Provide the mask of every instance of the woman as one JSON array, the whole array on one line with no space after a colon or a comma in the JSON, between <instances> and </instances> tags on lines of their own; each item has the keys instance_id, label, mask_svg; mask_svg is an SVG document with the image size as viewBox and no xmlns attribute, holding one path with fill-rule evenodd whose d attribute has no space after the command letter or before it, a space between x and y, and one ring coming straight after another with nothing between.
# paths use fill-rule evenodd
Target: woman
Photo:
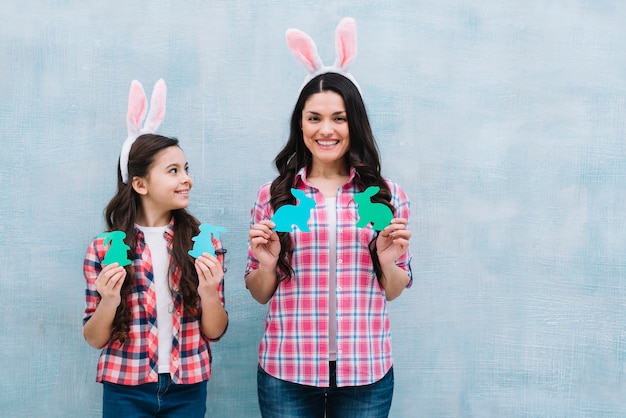
<instances>
[{"instance_id":1,"label":"woman","mask_svg":"<svg viewBox=\"0 0 626 418\"><path fill-rule=\"evenodd\" d=\"M274 160L279 174L272 182L262 185L252 210L248 261L245 274L246 284L253 297L262 304L269 303L264 334L259 349L258 391L262 417L387 417L390 409L393 391L393 376L389 319L385 303L396 298L411 284L409 242L411 234L408 229L409 201L400 186L381 177L379 155L359 90L353 79L338 71L322 69L321 74L312 77L303 87L293 112L288 142ZM310 233L294 227L290 233L273 231L272 215L282 206L295 203L290 188L302 190L307 197L315 200L308 225ZM372 200L390 207L394 214L391 224L378 233L370 226L361 229L356 226L358 216L354 196L370 186L379 186L381 191Z\"/></svg>"}]
</instances>

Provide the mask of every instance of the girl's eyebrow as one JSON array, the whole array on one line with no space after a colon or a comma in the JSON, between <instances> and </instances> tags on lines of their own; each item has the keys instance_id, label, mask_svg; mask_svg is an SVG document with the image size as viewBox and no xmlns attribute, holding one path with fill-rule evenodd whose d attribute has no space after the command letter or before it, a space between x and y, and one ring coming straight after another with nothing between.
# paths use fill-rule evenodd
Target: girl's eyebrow
<instances>
[{"instance_id":1,"label":"girl's eyebrow","mask_svg":"<svg viewBox=\"0 0 626 418\"><path fill-rule=\"evenodd\" d=\"M167 165L166 168L167 169L174 167L178 167L182 166L178 163L172 162ZM186 162L185 163L183 166L184 167L188 167L190 163Z\"/></svg>"}]
</instances>

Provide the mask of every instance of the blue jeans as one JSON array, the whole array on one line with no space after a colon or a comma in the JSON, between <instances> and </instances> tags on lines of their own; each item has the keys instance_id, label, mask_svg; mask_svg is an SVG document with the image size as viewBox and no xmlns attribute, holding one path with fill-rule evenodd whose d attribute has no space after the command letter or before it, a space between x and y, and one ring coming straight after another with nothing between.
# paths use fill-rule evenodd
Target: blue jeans
<instances>
[{"instance_id":1,"label":"blue jeans","mask_svg":"<svg viewBox=\"0 0 626 418\"><path fill-rule=\"evenodd\" d=\"M331 369L330 373L331 383L329 388L301 385L278 379L268 374L259 366L257 374L257 387L261 414L263 418L384 418L388 416L392 401L394 381L393 368L380 380L372 384L363 386L336 387L335 363L331 361Z\"/></svg>"},{"instance_id":2,"label":"blue jeans","mask_svg":"<svg viewBox=\"0 0 626 418\"><path fill-rule=\"evenodd\" d=\"M103 418L181 417L188 418L204 418L206 410L207 381L190 385L178 385L171 382L170 374L159 374L159 380L155 383L150 383L133 386L119 385L106 382L103 383Z\"/></svg>"}]
</instances>

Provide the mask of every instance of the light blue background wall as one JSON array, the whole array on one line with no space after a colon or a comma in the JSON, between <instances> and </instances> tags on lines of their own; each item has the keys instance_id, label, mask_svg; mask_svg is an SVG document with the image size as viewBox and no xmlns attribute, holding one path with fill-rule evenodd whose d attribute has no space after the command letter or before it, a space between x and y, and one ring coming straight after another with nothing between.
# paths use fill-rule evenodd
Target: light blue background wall
<instances>
[{"instance_id":1,"label":"light blue background wall","mask_svg":"<svg viewBox=\"0 0 626 418\"><path fill-rule=\"evenodd\" d=\"M255 367L265 308L252 300L243 284L249 210L259 184L275 176L270 162L286 139L288 118L304 73L285 47L284 31L295 26L313 35L326 62L334 60L333 30L342 16L356 17L360 52L352 70L361 85L383 157L384 173L404 186L411 198L415 286L390 305L396 365L396 390L391 417L626 417L626 223L626 3L618 0L390 1L91 1L4 0L0 17L0 316L0 417L96 417L100 415L101 387L94 382L98 353L82 340L81 329L84 285L81 266L88 241L103 229L102 211L113 192L117 154L125 135L125 111L130 80L139 79L149 91L160 76L169 86L167 117L159 132L180 137L196 181L190 210L202 220L227 227L227 283L230 330L214 348L214 377L209 384L209 417L257 417Z\"/></svg>"}]
</instances>

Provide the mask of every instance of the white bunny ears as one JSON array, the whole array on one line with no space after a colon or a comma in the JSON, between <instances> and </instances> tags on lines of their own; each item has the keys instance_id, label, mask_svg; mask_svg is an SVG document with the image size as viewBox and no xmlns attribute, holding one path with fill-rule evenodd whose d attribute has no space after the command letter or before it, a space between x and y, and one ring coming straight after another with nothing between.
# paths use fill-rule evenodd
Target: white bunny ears
<instances>
[{"instance_id":1,"label":"white bunny ears","mask_svg":"<svg viewBox=\"0 0 626 418\"><path fill-rule=\"evenodd\" d=\"M297 29L288 29L286 33L287 44L294 57L304 65L308 73L307 77L302 85L301 89L312 79L321 74L331 72L341 74L350 80L357 88L361 94L360 87L353 76L349 71L351 65L356 57L357 52L356 29L356 24L353 18L348 17L341 20L336 29L335 35L336 57L335 63L331 66L324 66L318 52L315 44L311 37L305 33Z\"/></svg>"},{"instance_id":2,"label":"white bunny ears","mask_svg":"<svg viewBox=\"0 0 626 418\"><path fill-rule=\"evenodd\" d=\"M165 115L167 89L163 79L159 79L156 83L152 93L149 112L147 98L143 87L139 81L135 80L131 82L128 105L127 122L128 136L122 146L120 157L120 169L123 183L128 184L128 165L130 149L135 141L140 135L148 133L155 133L163 120ZM148 111L147 117L142 127L141 125Z\"/></svg>"}]
</instances>

